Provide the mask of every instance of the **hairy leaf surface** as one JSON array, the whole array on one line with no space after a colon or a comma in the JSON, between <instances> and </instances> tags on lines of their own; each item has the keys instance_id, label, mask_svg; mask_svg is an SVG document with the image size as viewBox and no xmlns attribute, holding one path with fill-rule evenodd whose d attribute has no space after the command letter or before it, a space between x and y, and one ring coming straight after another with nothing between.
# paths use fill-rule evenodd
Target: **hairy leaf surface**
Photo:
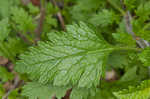
<instances>
[{"instance_id":1,"label":"hairy leaf surface","mask_svg":"<svg viewBox=\"0 0 150 99\"><path fill-rule=\"evenodd\" d=\"M81 22L79 25L75 24L73 25L69 25L67 28L67 33L65 32L48 33L49 40L51 40L51 42L39 42L38 46L30 48L30 52L28 52L23 55L21 55L21 60L17 64L17 71L30 74L33 79L37 80L41 83L46 83L51 82L55 85L60 86L70 85L70 84L74 86L76 85L79 87L85 87L89 88L93 86L95 86L95 87L99 84L99 80L101 76L104 71L104 68L108 55L114 48L106 42L105 41L101 36L98 36L96 32L91 29L85 24Z\"/></svg>"}]
</instances>

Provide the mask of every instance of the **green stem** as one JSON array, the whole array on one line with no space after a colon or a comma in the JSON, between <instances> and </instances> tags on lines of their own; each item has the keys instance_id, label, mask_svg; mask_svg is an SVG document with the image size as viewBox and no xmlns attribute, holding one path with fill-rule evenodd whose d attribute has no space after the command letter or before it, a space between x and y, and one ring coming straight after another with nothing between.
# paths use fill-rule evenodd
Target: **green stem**
<instances>
[{"instance_id":1,"label":"green stem","mask_svg":"<svg viewBox=\"0 0 150 99\"><path fill-rule=\"evenodd\" d=\"M125 47L114 47L114 50L118 51L119 50L128 50L132 51L141 52L143 50L141 48L137 48Z\"/></svg>"},{"instance_id":2,"label":"green stem","mask_svg":"<svg viewBox=\"0 0 150 99\"><path fill-rule=\"evenodd\" d=\"M43 7L45 7L46 1L47 0L40 0L42 8Z\"/></svg>"}]
</instances>

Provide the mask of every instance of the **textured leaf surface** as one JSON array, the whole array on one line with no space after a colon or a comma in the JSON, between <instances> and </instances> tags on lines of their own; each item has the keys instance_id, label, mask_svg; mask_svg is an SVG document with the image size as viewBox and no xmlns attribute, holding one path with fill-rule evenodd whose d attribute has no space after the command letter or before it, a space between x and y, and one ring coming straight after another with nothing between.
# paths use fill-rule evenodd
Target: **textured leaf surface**
<instances>
[{"instance_id":1,"label":"textured leaf surface","mask_svg":"<svg viewBox=\"0 0 150 99\"><path fill-rule=\"evenodd\" d=\"M69 88L67 87L56 87L49 85L43 85L39 83L31 82L33 83L29 83L23 87L24 91L23 89L22 95L29 97L29 99L38 99L36 98L41 99L51 99L54 95L59 99L61 99L61 97L65 96L66 90Z\"/></svg>"},{"instance_id":2,"label":"textured leaf surface","mask_svg":"<svg viewBox=\"0 0 150 99\"><path fill-rule=\"evenodd\" d=\"M143 81L139 86L135 87L129 87L129 89L121 90L123 91L115 92L114 95L119 99L149 99L150 95L150 80L146 80L148 81Z\"/></svg>"},{"instance_id":3,"label":"textured leaf surface","mask_svg":"<svg viewBox=\"0 0 150 99\"><path fill-rule=\"evenodd\" d=\"M34 82L29 82L31 83L27 83L23 88L23 92L22 95L25 96L29 97L29 99L37 99L35 98L42 99L51 99L51 97L55 96L59 99L63 99L61 98L65 96L67 91L71 88L70 86L62 87L54 86L50 84L51 85L47 84L49 85L44 85L40 83ZM87 98L91 95L93 95L91 94L96 95L94 94L93 93L96 91L93 87L93 89L79 88L75 88L77 87L73 88L72 89L70 96L70 99L89 99Z\"/></svg>"},{"instance_id":4,"label":"textured leaf surface","mask_svg":"<svg viewBox=\"0 0 150 99\"><path fill-rule=\"evenodd\" d=\"M101 76L104 71L103 71L108 54L114 49L107 42L106 43L102 37L97 35L95 31L91 30L88 26L81 22L80 25L75 24L67 27L67 33L63 32L49 33L48 37L51 42L39 42L38 46L30 48L30 52L27 53L23 55L21 55L21 60L17 64L16 70L23 73L27 73L30 74L31 78L38 80L40 83L44 83L53 82L54 85L60 86L64 86L69 84L74 85L76 85L80 87L88 87L96 86L99 84L99 80Z\"/></svg>"}]
</instances>

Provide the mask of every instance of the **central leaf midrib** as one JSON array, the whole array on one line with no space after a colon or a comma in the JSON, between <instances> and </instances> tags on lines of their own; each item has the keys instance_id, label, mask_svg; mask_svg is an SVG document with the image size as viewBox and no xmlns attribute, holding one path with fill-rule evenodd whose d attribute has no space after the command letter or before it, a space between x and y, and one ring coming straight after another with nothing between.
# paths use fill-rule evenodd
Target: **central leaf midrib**
<instances>
[{"instance_id":1,"label":"central leaf midrib","mask_svg":"<svg viewBox=\"0 0 150 99\"><path fill-rule=\"evenodd\" d=\"M37 62L37 63L31 64L29 65L34 65L47 62L47 61L54 60L61 60L62 58L62 60L67 58L77 56L81 56L89 54L100 53L100 52L109 51L109 52L114 50L114 48L105 48L103 49L97 49L99 50L95 49L97 50L92 50L84 51L77 53L65 56L61 57L53 58L55 59L50 59L42 61Z\"/></svg>"}]
</instances>

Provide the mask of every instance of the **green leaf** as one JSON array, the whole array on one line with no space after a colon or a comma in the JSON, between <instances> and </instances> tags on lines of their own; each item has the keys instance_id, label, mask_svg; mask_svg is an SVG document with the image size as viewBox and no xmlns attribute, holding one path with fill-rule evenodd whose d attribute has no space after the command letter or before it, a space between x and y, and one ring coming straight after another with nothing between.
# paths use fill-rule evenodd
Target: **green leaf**
<instances>
[{"instance_id":1,"label":"green leaf","mask_svg":"<svg viewBox=\"0 0 150 99\"><path fill-rule=\"evenodd\" d=\"M33 82L29 83L26 83L28 84L24 86L23 89L24 89L22 93L22 95L29 97L29 99L38 99L36 98L41 99L50 99L54 96L55 96L59 99L61 99L61 97L65 96L65 94L68 88L69 90L69 87L57 87L50 85L43 85L39 83Z\"/></svg>"},{"instance_id":2,"label":"green leaf","mask_svg":"<svg viewBox=\"0 0 150 99\"><path fill-rule=\"evenodd\" d=\"M117 29L117 33L127 33L126 27L126 23L124 19L123 18L119 24L119 27Z\"/></svg>"},{"instance_id":3,"label":"green leaf","mask_svg":"<svg viewBox=\"0 0 150 99\"><path fill-rule=\"evenodd\" d=\"M139 77L138 76L136 73L138 68L136 67L138 66L135 66L131 68L121 77L122 78L118 81L124 82L129 81L138 80ZM132 76L131 77L131 75L132 75Z\"/></svg>"},{"instance_id":4,"label":"green leaf","mask_svg":"<svg viewBox=\"0 0 150 99\"><path fill-rule=\"evenodd\" d=\"M15 5L19 4L21 2L18 0L0 0L0 17L4 18L9 17L10 13L10 8Z\"/></svg>"},{"instance_id":5,"label":"green leaf","mask_svg":"<svg viewBox=\"0 0 150 99\"><path fill-rule=\"evenodd\" d=\"M0 42L7 38L10 31L9 27L8 18L6 18L0 21Z\"/></svg>"},{"instance_id":6,"label":"green leaf","mask_svg":"<svg viewBox=\"0 0 150 99\"><path fill-rule=\"evenodd\" d=\"M35 30L36 24L33 23L34 21L32 17L32 16L29 15L23 8L13 7L12 6L11 11L12 17L11 17L15 24L15 29L19 29L17 31L25 33L28 32L33 32Z\"/></svg>"},{"instance_id":7,"label":"green leaf","mask_svg":"<svg viewBox=\"0 0 150 99\"><path fill-rule=\"evenodd\" d=\"M46 33L51 31L53 27L57 27L58 23L57 25L57 20L50 15L47 15L45 18L45 20L43 28L43 32Z\"/></svg>"},{"instance_id":8,"label":"green leaf","mask_svg":"<svg viewBox=\"0 0 150 99\"><path fill-rule=\"evenodd\" d=\"M7 41L1 42L0 43L0 56L6 57L7 58L14 62L15 62L16 58L16 55L20 53L25 51L26 47L26 45L22 42L23 41L18 38L8 38Z\"/></svg>"},{"instance_id":9,"label":"green leaf","mask_svg":"<svg viewBox=\"0 0 150 99\"><path fill-rule=\"evenodd\" d=\"M145 40L149 42L150 40L150 33L149 26L150 28L150 23L146 23L146 22L141 20L141 18L133 20L133 27L134 31L136 34L136 35ZM148 21L147 19L146 21Z\"/></svg>"},{"instance_id":10,"label":"green leaf","mask_svg":"<svg viewBox=\"0 0 150 99\"><path fill-rule=\"evenodd\" d=\"M96 26L107 27L105 26L112 25L116 19L115 13L112 11L110 11L105 9L103 10L97 14L93 15L89 21L91 23Z\"/></svg>"},{"instance_id":11,"label":"green leaf","mask_svg":"<svg viewBox=\"0 0 150 99\"><path fill-rule=\"evenodd\" d=\"M12 74L6 70L7 69L1 66L0 67L0 79L2 82L6 82L13 79L13 74Z\"/></svg>"},{"instance_id":12,"label":"green leaf","mask_svg":"<svg viewBox=\"0 0 150 99\"><path fill-rule=\"evenodd\" d=\"M0 98L2 98L2 97L5 93L5 89L4 89L2 84L0 84Z\"/></svg>"},{"instance_id":13,"label":"green leaf","mask_svg":"<svg viewBox=\"0 0 150 99\"><path fill-rule=\"evenodd\" d=\"M51 99L51 97L55 96L59 99L63 99L61 98L65 96L67 91L72 88L69 86L62 87L54 86L50 84L43 85L43 84L35 82L29 82L31 83L27 83L23 88L23 90L22 95L25 96L29 97L29 99L37 99L35 98L44 99ZM74 89L73 87L70 95L70 99L87 99L89 96L90 95L94 94L92 93L95 92L95 89L91 89L79 88L75 87Z\"/></svg>"},{"instance_id":14,"label":"green leaf","mask_svg":"<svg viewBox=\"0 0 150 99\"><path fill-rule=\"evenodd\" d=\"M148 47L143 50L145 51L141 51L143 52L139 54L139 58L144 65L146 66L150 66L150 54L149 56L150 52L150 48Z\"/></svg>"},{"instance_id":15,"label":"green leaf","mask_svg":"<svg viewBox=\"0 0 150 99\"><path fill-rule=\"evenodd\" d=\"M9 99L28 99L22 96L21 95L19 91L21 90L19 88L15 88L17 89L12 90L9 95L8 98Z\"/></svg>"},{"instance_id":16,"label":"green leaf","mask_svg":"<svg viewBox=\"0 0 150 99\"><path fill-rule=\"evenodd\" d=\"M130 10L136 7L136 1L138 0L124 0L124 3L129 10Z\"/></svg>"},{"instance_id":17,"label":"green leaf","mask_svg":"<svg viewBox=\"0 0 150 99\"><path fill-rule=\"evenodd\" d=\"M91 96L88 98L85 99L116 99L112 93L112 91L108 89L99 89L96 93L96 95L95 96Z\"/></svg>"},{"instance_id":18,"label":"green leaf","mask_svg":"<svg viewBox=\"0 0 150 99\"><path fill-rule=\"evenodd\" d=\"M37 14L41 11L40 10L37 6L35 6L31 3L30 2L27 6L29 10L29 13L33 14Z\"/></svg>"},{"instance_id":19,"label":"green leaf","mask_svg":"<svg viewBox=\"0 0 150 99\"><path fill-rule=\"evenodd\" d=\"M117 45L118 44L129 46L133 46L131 47L135 46L134 47L136 46L136 42L130 34L128 34L128 32L126 30L126 24L124 19L119 23L119 27L118 27L116 32L112 34L113 38L117 41Z\"/></svg>"},{"instance_id":20,"label":"green leaf","mask_svg":"<svg viewBox=\"0 0 150 99\"><path fill-rule=\"evenodd\" d=\"M110 69L115 68L115 69L119 68L123 68L129 65L129 58L127 52L123 51L114 51L114 52L110 54L107 62L107 68Z\"/></svg>"},{"instance_id":21,"label":"green leaf","mask_svg":"<svg viewBox=\"0 0 150 99\"><path fill-rule=\"evenodd\" d=\"M59 11L58 7L54 7L52 3L51 2L47 2L46 5L46 14L49 14L47 15L51 14L55 14Z\"/></svg>"},{"instance_id":22,"label":"green leaf","mask_svg":"<svg viewBox=\"0 0 150 99\"><path fill-rule=\"evenodd\" d=\"M129 89L125 89L121 91L115 92L114 93L115 96L119 99L149 99L150 97L150 80L145 80L147 81L143 81L139 86L133 87L129 87Z\"/></svg>"},{"instance_id":23,"label":"green leaf","mask_svg":"<svg viewBox=\"0 0 150 99\"><path fill-rule=\"evenodd\" d=\"M99 7L102 7L107 3L103 0L79 0L75 2L78 3L74 6L73 7L72 11L71 9L72 18L79 21L80 20L81 21L85 21L89 20L89 17L94 14L95 14L96 10L98 10Z\"/></svg>"},{"instance_id":24,"label":"green leaf","mask_svg":"<svg viewBox=\"0 0 150 99\"><path fill-rule=\"evenodd\" d=\"M94 96L96 91L93 87L93 89L91 88L88 89L84 88L73 88L70 96L70 99L88 99L90 95L91 96Z\"/></svg>"},{"instance_id":25,"label":"green leaf","mask_svg":"<svg viewBox=\"0 0 150 99\"><path fill-rule=\"evenodd\" d=\"M131 47L136 46L136 42L130 34L126 33L113 33L112 35L116 41L123 45L129 46L133 46Z\"/></svg>"},{"instance_id":26,"label":"green leaf","mask_svg":"<svg viewBox=\"0 0 150 99\"><path fill-rule=\"evenodd\" d=\"M68 84L75 85L76 85L80 87L85 87L89 88L93 86L95 86L96 87L99 83L100 78L104 72L105 64L108 56L110 52L111 52L115 49L114 48L106 42L103 40L102 36L98 36L96 32L91 29L85 24L81 22L78 26L77 24L67 26L67 33L62 32L50 33L48 35L50 41L51 39L51 42L39 42L38 46L30 48L30 52L26 53L20 57L22 59L17 63L16 70L19 72L26 73L30 74L30 77L42 83L53 82L53 85L61 86L70 85Z\"/></svg>"},{"instance_id":27,"label":"green leaf","mask_svg":"<svg viewBox=\"0 0 150 99\"><path fill-rule=\"evenodd\" d=\"M149 13L150 8L149 4L150 6L150 2L146 2L146 3L143 4L143 3L138 7L136 11L136 15L140 17L140 20L145 21L148 19L149 19L150 11Z\"/></svg>"},{"instance_id":28,"label":"green leaf","mask_svg":"<svg viewBox=\"0 0 150 99\"><path fill-rule=\"evenodd\" d=\"M9 0L0 0L0 15L3 17L7 17L9 14L9 8L10 4Z\"/></svg>"},{"instance_id":29,"label":"green leaf","mask_svg":"<svg viewBox=\"0 0 150 99\"><path fill-rule=\"evenodd\" d=\"M136 11L137 18L136 18L132 21L133 25L133 30L136 34L138 36L147 41L150 41L150 33L149 35L150 32L149 27L150 25L148 21L149 21L150 15L150 11L149 13L150 7L150 2L148 1L149 2L141 3L138 7Z\"/></svg>"}]
</instances>

